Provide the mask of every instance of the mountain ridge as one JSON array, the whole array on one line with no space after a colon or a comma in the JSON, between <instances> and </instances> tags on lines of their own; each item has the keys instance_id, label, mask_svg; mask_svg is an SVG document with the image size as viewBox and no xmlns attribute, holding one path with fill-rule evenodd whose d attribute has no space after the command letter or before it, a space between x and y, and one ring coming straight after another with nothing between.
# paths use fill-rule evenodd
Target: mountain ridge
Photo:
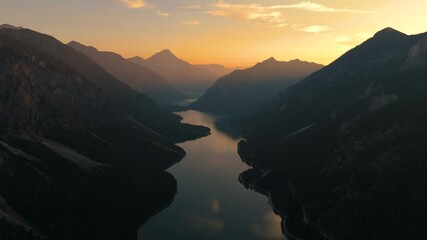
<instances>
[{"instance_id":1,"label":"mountain ridge","mask_svg":"<svg viewBox=\"0 0 427 240\"><path fill-rule=\"evenodd\" d=\"M190 63L177 57L169 49L165 49L144 60L141 58L134 57L128 59L137 64L148 68L159 73L161 75L177 88L183 92L190 95L197 95L202 93L216 80L220 77L222 73L218 71L210 71L208 68L190 64Z\"/></svg>"},{"instance_id":2,"label":"mountain ridge","mask_svg":"<svg viewBox=\"0 0 427 240\"><path fill-rule=\"evenodd\" d=\"M258 63L250 68L242 70L237 70L219 79L203 96L189 107L196 109L209 112L236 113L246 114L255 111L272 100L274 96L284 89L296 83L300 80L323 67L323 65L297 60L285 61L278 61L273 57Z\"/></svg>"},{"instance_id":3,"label":"mountain ridge","mask_svg":"<svg viewBox=\"0 0 427 240\"><path fill-rule=\"evenodd\" d=\"M151 70L136 64L124 58L120 55L116 53L107 51L99 51L93 47L84 45L75 41L73 41L67 44L67 45L87 55L99 64L104 67L107 71L118 79L127 84L135 90L139 92L144 93L151 97L159 103L171 103L181 101L187 98L185 95L181 93L174 87L157 73Z\"/></svg>"},{"instance_id":4,"label":"mountain ridge","mask_svg":"<svg viewBox=\"0 0 427 240\"><path fill-rule=\"evenodd\" d=\"M285 214L287 233L303 239L351 239L406 238L423 239L427 234L422 226L427 223L427 209L420 204L427 200L424 173L427 169L425 140L427 115L426 82L427 50L424 46L427 34L406 35L392 29L384 29L363 43L344 54L332 63L279 94L268 107L242 122L246 140L239 143L239 155L254 168L242 174L240 179L248 188L254 183L269 192L277 208ZM415 47L416 54L411 54ZM266 171L271 174L262 175Z\"/></svg>"},{"instance_id":5,"label":"mountain ridge","mask_svg":"<svg viewBox=\"0 0 427 240\"><path fill-rule=\"evenodd\" d=\"M173 143L208 135L208 129L180 123L181 118L165 111L147 97L134 91L110 75L101 67L87 57L50 36L25 29L0 29L0 36L0 143L0 180L2 184L0 191L0 232L7 239L134 239L141 223L169 204L176 193L176 180L164 170L185 157L185 151Z\"/></svg>"}]
</instances>

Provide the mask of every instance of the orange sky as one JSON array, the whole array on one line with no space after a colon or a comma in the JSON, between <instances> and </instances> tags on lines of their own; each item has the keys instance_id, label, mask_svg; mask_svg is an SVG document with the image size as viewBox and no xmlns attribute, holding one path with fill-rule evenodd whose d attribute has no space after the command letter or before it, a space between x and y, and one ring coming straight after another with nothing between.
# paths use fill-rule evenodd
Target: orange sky
<instances>
[{"instance_id":1,"label":"orange sky","mask_svg":"<svg viewBox=\"0 0 427 240\"><path fill-rule=\"evenodd\" d=\"M22 26L53 35L63 42L75 40L88 45L92 45L101 50L110 50L128 57L138 55L146 58L163 49L170 49L178 56L192 63L219 63L230 67L241 66L245 67L273 56L280 60L300 59L328 64L346 51L365 40L379 30L389 26L409 34L421 33L427 31L427 16L425 12L427 0L413 0L409 3L395 0L361 0L355 1L333 0L300 1L296 0L266 0L262 1L232 0L223 1L213 0L177 0L173 1L167 0L75 0L71 1L59 0L2 0L0 7L0 22Z\"/></svg>"}]
</instances>

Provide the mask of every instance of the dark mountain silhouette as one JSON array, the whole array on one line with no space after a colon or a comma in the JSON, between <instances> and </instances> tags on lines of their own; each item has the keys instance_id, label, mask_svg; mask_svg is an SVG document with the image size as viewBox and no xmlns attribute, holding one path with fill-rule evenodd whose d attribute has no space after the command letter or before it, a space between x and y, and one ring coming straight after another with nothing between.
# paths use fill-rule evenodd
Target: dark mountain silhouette
<instances>
[{"instance_id":1,"label":"dark mountain silhouette","mask_svg":"<svg viewBox=\"0 0 427 240\"><path fill-rule=\"evenodd\" d=\"M22 29L22 27L18 27L8 24L2 24L1 26L0 24L0 29L13 29L17 30Z\"/></svg>"},{"instance_id":2,"label":"dark mountain silhouette","mask_svg":"<svg viewBox=\"0 0 427 240\"><path fill-rule=\"evenodd\" d=\"M323 67L322 65L296 60L281 62L271 58L248 69L235 71L228 75L221 78L197 101L191 105L191 108L207 112L224 113L247 113L255 111L273 99L273 97L283 90Z\"/></svg>"},{"instance_id":3,"label":"dark mountain silhouette","mask_svg":"<svg viewBox=\"0 0 427 240\"><path fill-rule=\"evenodd\" d=\"M272 200L278 209L286 215L286 231L302 239L350 239L423 239L427 237L427 209L425 203L427 199L427 93L427 34L409 36L393 29L388 28L379 32L372 38L348 52L331 64L284 91L267 108L243 122L247 139L239 144L239 151L243 159L255 168L242 174L240 178L247 187L253 187L272 194Z\"/></svg>"},{"instance_id":4,"label":"dark mountain silhouette","mask_svg":"<svg viewBox=\"0 0 427 240\"><path fill-rule=\"evenodd\" d=\"M176 88L171 85L165 79L155 72L151 70L125 59L121 56L115 53L109 52L99 52L96 48L83 45L74 41L67 44L72 48L85 54L108 71L112 75L121 81L132 87L136 91L146 94L159 103L171 103L181 101L187 98L184 94L180 93Z\"/></svg>"},{"instance_id":5,"label":"dark mountain silhouette","mask_svg":"<svg viewBox=\"0 0 427 240\"><path fill-rule=\"evenodd\" d=\"M134 239L140 224L169 203L176 193L176 180L164 170L181 159L186 152L172 143L208 135L208 129L180 123L180 117L164 111L149 98L136 92L110 75L101 67L84 55L61 43L52 37L29 30L8 28L0 30L0 105L0 230L3 239Z\"/></svg>"},{"instance_id":6,"label":"dark mountain silhouette","mask_svg":"<svg viewBox=\"0 0 427 240\"><path fill-rule=\"evenodd\" d=\"M15 38L36 49L61 60L80 73L90 81L101 88L106 91L121 104L121 108L126 111L132 117L139 121L148 125L156 131L168 138L178 141L188 140L186 135L194 129L195 137L199 136L198 130L185 124L180 123L181 118L178 116L165 111L161 108L145 95L137 93L125 84L115 78L111 75L103 68L97 64L91 59L82 53L75 50L52 37L47 35L38 33L27 29L19 30L4 29L3 32Z\"/></svg>"},{"instance_id":7,"label":"dark mountain silhouette","mask_svg":"<svg viewBox=\"0 0 427 240\"><path fill-rule=\"evenodd\" d=\"M214 81L218 79L219 75L202 68L192 65L189 63L176 57L170 50L164 50L145 60L138 57L130 58L129 60L142 66L146 67L155 71L162 75L166 79L180 90L186 94L201 94L212 85Z\"/></svg>"}]
</instances>

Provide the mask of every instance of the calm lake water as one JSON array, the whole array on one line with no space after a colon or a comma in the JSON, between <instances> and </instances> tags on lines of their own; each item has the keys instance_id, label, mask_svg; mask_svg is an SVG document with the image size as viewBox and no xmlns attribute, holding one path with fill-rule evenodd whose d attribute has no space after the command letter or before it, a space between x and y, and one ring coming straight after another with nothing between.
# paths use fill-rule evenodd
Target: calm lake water
<instances>
[{"instance_id":1,"label":"calm lake water","mask_svg":"<svg viewBox=\"0 0 427 240\"><path fill-rule=\"evenodd\" d=\"M280 226L281 218L275 215L268 203L268 199L262 195L247 189L238 181L238 175L249 168L241 160L237 153L237 139L233 139L225 134L217 130L214 126L215 117L195 111L188 111L179 114L184 118L184 122L206 126L212 129L212 135L198 140L184 143L179 145L187 152L187 156L180 162L168 170L178 180L178 192L172 204L147 222L139 231L139 240L162 239L188 240L195 239L199 240L208 239L228 239L232 240L241 239L249 240L254 239L284 239Z\"/></svg>"}]
</instances>

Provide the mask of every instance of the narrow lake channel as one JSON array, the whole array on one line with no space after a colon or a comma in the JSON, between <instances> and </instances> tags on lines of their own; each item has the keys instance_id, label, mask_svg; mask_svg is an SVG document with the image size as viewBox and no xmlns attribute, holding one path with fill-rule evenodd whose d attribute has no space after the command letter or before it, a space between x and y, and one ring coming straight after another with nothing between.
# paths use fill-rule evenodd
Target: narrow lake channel
<instances>
[{"instance_id":1,"label":"narrow lake channel","mask_svg":"<svg viewBox=\"0 0 427 240\"><path fill-rule=\"evenodd\" d=\"M178 180L178 191L172 204L148 221L145 225L141 227L138 234L140 240L161 239L189 240L220 239L232 240L243 239L247 240L276 239L284 239L280 225L281 219L272 210L265 196L245 188L238 180L239 175L249 167L242 162L237 152L237 144L238 140L231 137L215 128L215 116L195 111L187 111L178 114L184 118L183 122L206 126L212 129L212 134L204 138L184 143L179 145L187 152L187 156L179 163L167 170Z\"/></svg>"}]
</instances>

